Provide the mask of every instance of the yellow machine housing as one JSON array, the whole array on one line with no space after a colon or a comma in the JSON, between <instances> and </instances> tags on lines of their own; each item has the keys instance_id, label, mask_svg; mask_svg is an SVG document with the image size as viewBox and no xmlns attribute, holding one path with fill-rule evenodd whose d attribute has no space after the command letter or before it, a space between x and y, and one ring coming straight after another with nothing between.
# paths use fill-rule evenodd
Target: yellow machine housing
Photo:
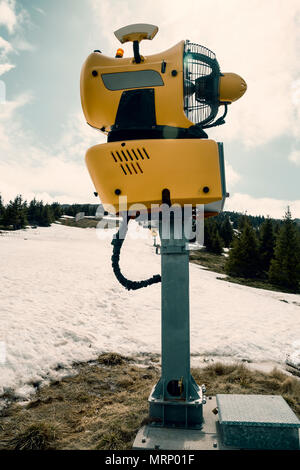
<instances>
[{"instance_id":1,"label":"yellow machine housing","mask_svg":"<svg viewBox=\"0 0 300 470\"><path fill-rule=\"evenodd\" d=\"M188 119L183 109L184 93L184 71L183 60L185 41L183 40L170 49L154 55L143 56L141 64L135 64L133 57L113 58L98 52L94 52L89 55L82 67L80 85L82 108L88 124L107 133L115 123L121 97L124 91L142 88L153 88L155 92L155 103L156 125L161 126L188 128L195 123ZM230 103L241 97L246 90L246 84L242 78L236 74L228 73L223 73L220 78L219 89L219 103ZM136 82L141 81L136 87L133 79L132 86L126 88L126 81L122 82L123 77L121 75L113 77L114 74L122 74L130 72L136 72ZM141 72L153 72L153 82L149 73L149 85L145 86L146 77L144 81ZM120 79L119 90L116 83L118 78ZM164 68L165 63L165 72L161 72Z\"/></svg>"},{"instance_id":2,"label":"yellow machine housing","mask_svg":"<svg viewBox=\"0 0 300 470\"><path fill-rule=\"evenodd\" d=\"M218 144L212 140L184 139L151 139L122 142L115 142L93 146L86 153L86 163L95 187L106 210L111 211L111 204L119 213L119 196L126 195L128 207L138 203L143 204L149 211L153 204L162 204L162 190L166 188L170 191L172 203L182 204L207 204L221 200L224 196L224 188L222 171L223 163Z\"/></svg>"},{"instance_id":3,"label":"yellow machine housing","mask_svg":"<svg viewBox=\"0 0 300 470\"><path fill-rule=\"evenodd\" d=\"M104 207L113 206L119 212L119 196L126 196L128 206L140 203L150 210L152 204L162 204L162 190L167 189L170 193L171 204L204 204L207 216L216 214L222 210L226 195L223 150L222 144L209 140L203 129L224 123L228 104L242 96L246 89L246 82L236 74L222 74L213 52L202 46L185 41L181 41L166 51L145 57L139 54L139 42L144 39L153 39L158 29L153 25L127 25L114 33L121 42L132 41L134 57L123 57L123 51L118 50L115 58L106 56L98 50L89 55L82 67L80 85L82 107L87 123L108 135L108 143L97 145L87 150L86 163L90 174ZM212 125L222 104L226 113Z\"/></svg>"},{"instance_id":4,"label":"yellow machine housing","mask_svg":"<svg viewBox=\"0 0 300 470\"><path fill-rule=\"evenodd\" d=\"M186 118L183 108L183 66L182 59L183 55L184 41L180 41L177 45L162 53L144 57L142 63L138 64L134 63L132 57L122 58L112 58L96 52L89 55L82 68L80 84L82 108L88 123L92 126L106 132L110 131L115 122L120 101L122 94L125 90L143 88L155 88L155 108L157 125L177 126L187 128L194 124ZM132 88L122 88L118 90L111 90L105 86L104 81L108 74L136 72L141 76L140 71L154 71L160 84L145 87L141 78L140 85ZM166 64L166 72L162 75L161 70L163 59ZM172 77L172 70L177 70L177 75Z\"/></svg>"}]
</instances>

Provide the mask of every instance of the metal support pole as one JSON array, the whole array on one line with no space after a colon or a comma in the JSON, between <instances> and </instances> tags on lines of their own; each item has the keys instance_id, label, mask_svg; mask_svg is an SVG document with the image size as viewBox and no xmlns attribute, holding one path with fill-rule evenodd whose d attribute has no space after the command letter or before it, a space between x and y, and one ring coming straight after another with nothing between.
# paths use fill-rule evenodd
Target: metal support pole
<instances>
[{"instance_id":1,"label":"metal support pole","mask_svg":"<svg viewBox=\"0 0 300 470\"><path fill-rule=\"evenodd\" d=\"M164 233L164 223L160 220L162 286L161 295L162 321L161 326L162 356L162 371L160 380L153 389L149 398L150 412L150 417L163 426L175 426L196 428L200 426L203 420L202 413L202 405L204 401L202 390L196 383L190 373L190 336L189 313L189 253L186 247L187 241L183 233L182 222L178 223L171 214L169 233Z\"/></svg>"}]
</instances>

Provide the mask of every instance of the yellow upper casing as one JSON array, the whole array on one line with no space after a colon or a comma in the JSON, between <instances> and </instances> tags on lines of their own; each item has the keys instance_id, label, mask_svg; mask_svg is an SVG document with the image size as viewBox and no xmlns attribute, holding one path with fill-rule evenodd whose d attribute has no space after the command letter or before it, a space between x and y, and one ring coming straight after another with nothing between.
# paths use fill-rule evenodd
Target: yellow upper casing
<instances>
[{"instance_id":1,"label":"yellow upper casing","mask_svg":"<svg viewBox=\"0 0 300 470\"><path fill-rule=\"evenodd\" d=\"M137 65L132 57L124 58L112 58L96 52L89 55L82 68L80 81L81 101L84 114L88 123L92 126L109 133L111 127L115 122L121 96L124 90L119 90L111 91L106 88L100 74L144 70L153 70L159 73L164 83L164 86L156 86L147 88L155 88L155 101L156 121L157 125L165 125L184 128L190 127L193 123L186 117L183 107L183 62L184 40L180 42L168 50L158 54L147 56L143 56L143 61ZM166 69L165 73L161 73L162 61L166 62ZM176 70L178 75L172 76L172 70ZM93 76L92 71L96 71L99 75Z\"/></svg>"},{"instance_id":2,"label":"yellow upper casing","mask_svg":"<svg viewBox=\"0 0 300 470\"><path fill-rule=\"evenodd\" d=\"M149 210L152 204L162 204L162 189L169 189L172 204L176 203L181 205L188 204L207 204L221 200L223 196L218 145L215 141L204 139L150 139L148 140L135 140L123 142L114 142L93 146L86 152L86 163L91 177L97 192L105 209L111 212L109 205L114 206L117 213L119 212L119 195L127 197L128 206L139 203L144 205ZM209 188L208 192L204 191L205 187Z\"/></svg>"}]
</instances>

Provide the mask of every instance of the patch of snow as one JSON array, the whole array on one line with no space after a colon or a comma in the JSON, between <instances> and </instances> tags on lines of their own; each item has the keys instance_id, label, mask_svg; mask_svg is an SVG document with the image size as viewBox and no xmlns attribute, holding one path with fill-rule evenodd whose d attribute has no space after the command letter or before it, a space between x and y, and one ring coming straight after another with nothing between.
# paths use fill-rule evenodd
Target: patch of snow
<instances>
[{"instance_id":1,"label":"patch of snow","mask_svg":"<svg viewBox=\"0 0 300 470\"><path fill-rule=\"evenodd\" d=\"M159 284L133 292L125 290L114 277L111 266L111 239L114 229L105 230L105 236L100 239L95 229L83 229L54 224L50 227L16 232L0 237L1 270L0 275L0 342L5 343L6 359L0 363L0 394L9 389L15 389L18 395L24 397L33 392L32 384L50 380L66 372L60 368L71 368L73 363L95 359L101 352L114 351L127 355L146 353L160 354L161 301ZM191 328L191 351L193 356L227 358L234 361L250 361L257 363L283 364L292 345L300 339L299 296L254 288L226 282L217 279L221 275L205 270L200 265L190 264ZM151 233L132 221L129 226L129 234L124 243L121 258L121 268L125 276L134 280L144 279L160 272L160 256L156 255Z\"/></svg>"}]
</instances>

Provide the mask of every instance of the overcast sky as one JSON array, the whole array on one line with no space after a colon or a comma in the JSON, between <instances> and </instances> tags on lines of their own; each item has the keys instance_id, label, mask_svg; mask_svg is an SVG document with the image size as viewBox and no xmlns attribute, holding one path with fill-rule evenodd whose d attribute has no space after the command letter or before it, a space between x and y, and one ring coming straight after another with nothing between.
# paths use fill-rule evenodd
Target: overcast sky
<instances>
[{"instance_id":1,"label":"overcast sky","mask_svg":"<svg viewBox=\"0 0 300 470\"><path fill-rule=\"evenodd\" d=\"M300 217L300 6L299 0L143 0L0 0L0 192L6 202L20 192L28 199L36 197L45 201L76 202L98 202L93 195L94 188L84 164L84 153L89 146L105 141L104 137L85 123L80 104L79 79L81 66L88 54L95 49L100 49L104 54L114 56L119 44L112 31L128 24L141 22L159 25L159 32L153 41L144 41L141 46L142 52L147 54L165 50L184 38L205 46L216 52L222 72L237 72L247 81L248 89L243 98L230 106L225 125L209 131L209 137L224 142L227 176L227 186L231 196L226 205L226 209L281 218L289 203L294 217ZM131 45L124 45L125 54L132 55Z\"/></svg>"}]
</instances>

